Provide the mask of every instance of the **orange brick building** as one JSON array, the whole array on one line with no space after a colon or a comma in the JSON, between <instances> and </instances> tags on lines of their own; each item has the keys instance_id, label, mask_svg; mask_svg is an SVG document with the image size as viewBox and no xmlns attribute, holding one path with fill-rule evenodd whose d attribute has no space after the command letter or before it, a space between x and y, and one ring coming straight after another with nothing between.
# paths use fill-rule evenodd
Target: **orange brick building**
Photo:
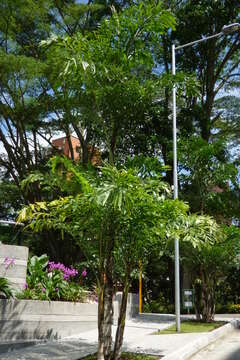
<instances>
[{"instance_id":1,"label":"orange brick building","mask_svg":"<svg viewBox=\"0 0 240 360\"><path fill-rule=\"evenodd\" d=\"M71 159L71 155L69 143L67 137L62 137L51 141L52 145L56 148L63 154L67 157ZM75 161L80 161L82 153L81 144L78 138L72 135L71 134L70 139L72 145L74 158ZM88 150L89 152L92 165L100 165L101 163L101 154L99 150L94 148L90 145L88 145Z\"/></svg>"}]
</instances>

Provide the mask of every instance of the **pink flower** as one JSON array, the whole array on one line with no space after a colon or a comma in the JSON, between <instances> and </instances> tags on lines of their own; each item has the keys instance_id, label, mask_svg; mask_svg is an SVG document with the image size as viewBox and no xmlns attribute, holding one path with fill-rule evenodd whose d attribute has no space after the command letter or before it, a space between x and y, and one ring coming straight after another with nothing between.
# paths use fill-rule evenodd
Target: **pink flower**
<instances>
[{"instance_id":1,"label":"pink flower","mask_svg":"<svg viewBox=\"0 0 240 360\"><path fill-rule=\"evenodd\" d=\"M46 291L46 290L43 286L42 291L44 294Z\"/></svg>"},{"instance_id":2,"label":"pink flower","mask_svg":"<svg viewBox=\"0 0 240 360\"><path fill-rule=\"evenodd\" d=\"M28 285L25 281L24 287L25 291L28 287Z\"/></svg>"},{"instance_id":3,"label":"pink flower","mask_svg":"<svg viewBox=\"0 0 240 360\"><path fill-rule=\"evenodd\" d=\"M48 271L51 272L55 270L59 270L64 273L64 278L65 280L69 280L70 277L73 277L77 275L78 273L78 271L77 270L72 268L72 267L69 268L65 266L65 265L58 262L59 263L50 262L49 260L48 265Z\"/></svg>"},{"instance_id":4,"label":"pink flower","mask_svg":"<svg viewBox=\"0 0 240 360\"><path fill-rule=\"evenodd\" d=\"M87 275L87 272L85 268L84 270L83 270L81 275L84 277L88 276Z\"/></svg>"}]
</instances>

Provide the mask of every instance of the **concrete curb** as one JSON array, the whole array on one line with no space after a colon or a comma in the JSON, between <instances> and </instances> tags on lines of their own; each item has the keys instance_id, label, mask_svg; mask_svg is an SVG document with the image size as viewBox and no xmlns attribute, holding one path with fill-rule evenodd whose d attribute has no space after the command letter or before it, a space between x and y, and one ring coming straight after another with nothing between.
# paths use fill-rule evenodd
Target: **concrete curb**
<instances>
[{"instance_id":1,"label":"concrete curb","mask_svg":"<svg viewBox=\"0 0 240 360\"><path fill-rule=\"evenodd\" d=\"M231 322L209 333L202 335L199 339L195 340L189 344L188 344L174 352L167 355L161 358L163 360L186 360L190 358L190 357L210 344L214 342L220 338L232 332L235 328L239 327L239 321L237 320L232 320Z\"/></svg>"},{"instance_id":2,"label":"concrete curb","mask_svg":"<svg viewBox=\"0 0 240 360\"><path fill-rule=\"evenodd\" d=\"M175 321L176 316L173 314L169 314L151 313L138 313L136 316L137 318L147 322L162 322L171 321ZM189 320L191 317L188 315L181 315L181 320ZM194 315L192 315L192 318L194 318Z\"/></svg>"}]
</instances>

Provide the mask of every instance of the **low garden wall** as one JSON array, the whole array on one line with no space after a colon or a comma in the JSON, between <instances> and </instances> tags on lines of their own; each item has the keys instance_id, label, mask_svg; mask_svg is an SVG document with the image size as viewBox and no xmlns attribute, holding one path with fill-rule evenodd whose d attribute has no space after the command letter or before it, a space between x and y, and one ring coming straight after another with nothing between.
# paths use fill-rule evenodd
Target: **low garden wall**
<instances>
[{"instance_id":1,"label":"low garden wall","mask_svg":"<svg viewBox=\"0 0 240 360\"><path fill-rule=\"evenodd\" d=\"M94 329L97 329L98 303L85 303L61 301L42 301L36 300L0 299L0 341L32 340L37 339L58 339ZM0 277L4 277L8 279L15 293L16 292L25 288L26 276L28 256L28 247L0 244ZM138 311L138 296L134 294L129 294L127 306L127 319L136 315ZM118 292L115 296L113 305L114 311L114 323L116 323L119 313L122 294Z\"/></svg>"},{"instance_id":2,"label":"low garden wall","mask_svg":"<svg viewBox=\"0 0 240 360\"><path fill-rule=\"evenodd\" d=\"M0 243L0 277L4 277L8 279L10 283L13 290L18 291L23 289L26 282L26 276L28 256L28 248L23 246L5 245Z\"/></svg>"},{"instance_id":3,"label":"low garden wall","mask_svg":"<svg viewBox=\"0 0 240 360\"><path fill-rule=\"evenodd\" d=\"M98 304L63 302L53 301L21 300L0 300L0 341L19 340L48 339L58 339L94 329L97 329L97 324ZM137 310L137 295L133 294L129 294L127 313L127 318L133 317ZM114 323L116 321L120 307L121 294L119 292L114 299Z\"/></svg>"},{"instance_id":4,"label":"low garden wall","mask_svg":"<svg viewBox=\"0 0 240 360\"><path fill-rule=\"evenodd\" d=\"M97 304L62 302L53 301L21 300L0 300L0 341L9 340L49 339L57 339L79 333L96 328L97 324Z\"/></svg>"}]
</instances>

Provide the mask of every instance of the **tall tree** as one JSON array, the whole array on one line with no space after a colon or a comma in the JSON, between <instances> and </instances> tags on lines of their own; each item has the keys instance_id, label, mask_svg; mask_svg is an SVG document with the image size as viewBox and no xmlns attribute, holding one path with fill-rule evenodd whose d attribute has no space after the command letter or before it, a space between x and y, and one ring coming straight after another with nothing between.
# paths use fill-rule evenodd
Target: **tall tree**
<instances>
[{"instance_id":1,"label":"tall tree","mask_svg":"<svg viewBox=\"0 0 240 360\"><path fill-rule=\"evenodd\" d=\"M169 218L175 218L186 211L186 205L177 201L167 199L170 194L168 185L156 179L147 178L141 179L132 169L126 170L118 170L113 167L103 167L97 177L92 178L90 174L80 172L77 167L65 160L56 160L66 166L69 189L72 182L79 185L79 193L73 196L61 197L51 202L38 202L22 210L19 217L19 221L30 222L29 227L38 232L46 228L52 228L70 233L80 245L88 258L97 260L97 274L99 293L98 310L98 360L110 359L112 346L112 306L114 286L114 279L113 275L116 265L121 267L123 271L123 293L113 354L111 358L116 359L120 358L124 332L128 292L131 280L132 271L138 269L138 263L144 251L155 242L159 242L164 237L166 224ZM61 177L62 169L59 174Z\"/></svg>"}]
</instances>

